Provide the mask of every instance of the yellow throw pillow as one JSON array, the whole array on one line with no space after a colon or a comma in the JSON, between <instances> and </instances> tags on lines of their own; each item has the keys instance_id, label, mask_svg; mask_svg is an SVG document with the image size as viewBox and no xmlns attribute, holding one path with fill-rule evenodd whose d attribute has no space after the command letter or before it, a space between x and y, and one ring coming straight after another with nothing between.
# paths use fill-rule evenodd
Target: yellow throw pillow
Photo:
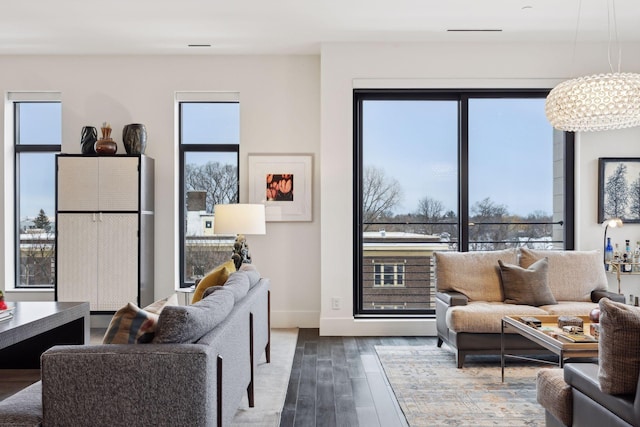
<instances>
[{"instance_id":1,"label":"yellow throw pillow","mask_svg":"<svg viewBox=\"0 0 640 427\"><path fill-rule=\"evenodd\" d=\"M206 289L212 286L222 286L227 280L230 274L236 271L234 261L230 260L218 266L208 273L198 284L194 292L192 300L192 304L201 300Z\"/></svg>"}]
</instances>

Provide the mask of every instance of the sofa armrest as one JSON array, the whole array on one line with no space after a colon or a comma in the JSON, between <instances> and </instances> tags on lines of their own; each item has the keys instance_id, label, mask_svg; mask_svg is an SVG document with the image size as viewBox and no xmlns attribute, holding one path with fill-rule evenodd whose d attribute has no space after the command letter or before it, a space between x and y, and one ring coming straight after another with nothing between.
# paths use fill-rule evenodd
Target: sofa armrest
<instances>
[{"instance_id":1,"label":"sofa armrest","mask_svg":"<svg viewBox=\"0 0 640 427\"><path fill-rule=\"evenodd\" d=\"M44 425L50 426L161 425L214 425L216 418L216 356L207 345L191 344L139 344L125 345L55 346L41 356L41 369Z\"/></svg>"},{"instance_id":2,"label":"sofa armrest","mask_svg":"<svg viewBox=\"0 0 640 427\"><path fill-rule=\"evenodd\" d=\"M634 395L612 395L601 391L599 385L598 374L599 368L597 364L593 363L569 363L564 366L564 376L565 382L576 390L588 397L594 402L631 424L639 417L638 410L638 406L635 402ZM587 410L589 408L581 408L586 413L596 413Z\"/></svg>"},{"instance_id":3,"label":"sofa armrest","mask_svg":"<svg viewBox=\"0 0 640 427\"><path fill-rule=\"evenodd\" d=\"M458 306L467 305L468 301L468 297L460 292L452 291L445 291L436 293L436 298L442 301L448 306Z\"/></svg>"},{"instance_id":4,"label":"sofa armrest","mask_svg":"<svg viewBox=\"0 0 640 427\"><path fill-rule=\"evenodd\" d=\"M613 301L624 303L625 301L625 295L603 290L593 290L591 293L591 298L592 302L597 303L601 299L605 297L610 299Z\"/></svg>"}]
</instances>

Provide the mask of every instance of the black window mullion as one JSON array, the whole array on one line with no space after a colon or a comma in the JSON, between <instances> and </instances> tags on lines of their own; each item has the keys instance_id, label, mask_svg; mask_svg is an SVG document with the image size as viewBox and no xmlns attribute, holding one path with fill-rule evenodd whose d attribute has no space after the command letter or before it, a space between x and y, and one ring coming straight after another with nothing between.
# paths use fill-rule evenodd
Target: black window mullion
<instances>
[{"instance_id":1,"label":"black window mullion","mask_svg":"<svg viewBox=\"0 0 640 427\"><path fill-rule=\"evenodd\" d=\"M469 177L469 128L468 124L469 116L469 96L463 95L460 100L459 109L459 164L458 177L459 181L458 185L459 205L459 213L458 211L459 222L458 226L459 232L459 251L467 252L469 248L469 185L468 181Z\"/></svg>"},{"instance_id":2,"label":"black window mullion","mask_svg":"<svg viewBox=\"0 0 640 427\"><path fill-rule=\"evenodd\" d=\"M405 312L391 309L377 310L363 306L365 271L363 264L363 213L362 209L363 161L364 142L363 137L363 101L371 100L457 100L459 104L458 109L458 169L458 251L468 251L470 246L469 163L469 100L475 98L538 98L546 96L548 89L443 89L429 90L395 89L355 89L353 93L353 118L354 128L353 132L354 154L353 158L354 178L353 219L354 263L354 316L394 316L403 317L430 313L424 310ZM574 186L573 170L574 152L574 134L565 132L565 194L564 219L559 221L564 224L564 243L566 249L573 249L574 235L574 202L573 198Z\"/></svg>"}]
</instances>

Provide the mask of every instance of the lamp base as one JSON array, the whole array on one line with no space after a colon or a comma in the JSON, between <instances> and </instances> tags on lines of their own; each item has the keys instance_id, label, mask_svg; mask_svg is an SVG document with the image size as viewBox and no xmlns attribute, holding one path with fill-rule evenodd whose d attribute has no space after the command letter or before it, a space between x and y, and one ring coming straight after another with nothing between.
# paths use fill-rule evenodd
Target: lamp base
<instances>
[{"instance_id":1,"label":"lamp base","mask_svg":"<svg viewBox=\"0 0 640 427\"><path fill-rule=\"evenodd\" d=\"M243 263L251 264L251 257L245 236L240 233L235 240L233 252L231 257L235 264L236 270L239 270Z\"/></svg>"}]
</instances>

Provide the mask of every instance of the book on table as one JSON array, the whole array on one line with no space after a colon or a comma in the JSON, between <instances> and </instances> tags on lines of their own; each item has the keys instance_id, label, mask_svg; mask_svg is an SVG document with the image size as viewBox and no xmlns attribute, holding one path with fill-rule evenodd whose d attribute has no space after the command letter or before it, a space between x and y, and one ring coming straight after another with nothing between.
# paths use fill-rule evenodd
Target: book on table
<instances>
[{"instance_id":1,"label":"book on table","mask_svg":"<svg viewBox=\"0 0 640 427\"><path fill-rule=\"evenodd\" d=\"M590 343L597 342L597 339L590 335L582 334L576 334L566 333L562 332L564 333L558 333L558 337L569 341L575 343Z\"/></svg>"}]
</instances>

